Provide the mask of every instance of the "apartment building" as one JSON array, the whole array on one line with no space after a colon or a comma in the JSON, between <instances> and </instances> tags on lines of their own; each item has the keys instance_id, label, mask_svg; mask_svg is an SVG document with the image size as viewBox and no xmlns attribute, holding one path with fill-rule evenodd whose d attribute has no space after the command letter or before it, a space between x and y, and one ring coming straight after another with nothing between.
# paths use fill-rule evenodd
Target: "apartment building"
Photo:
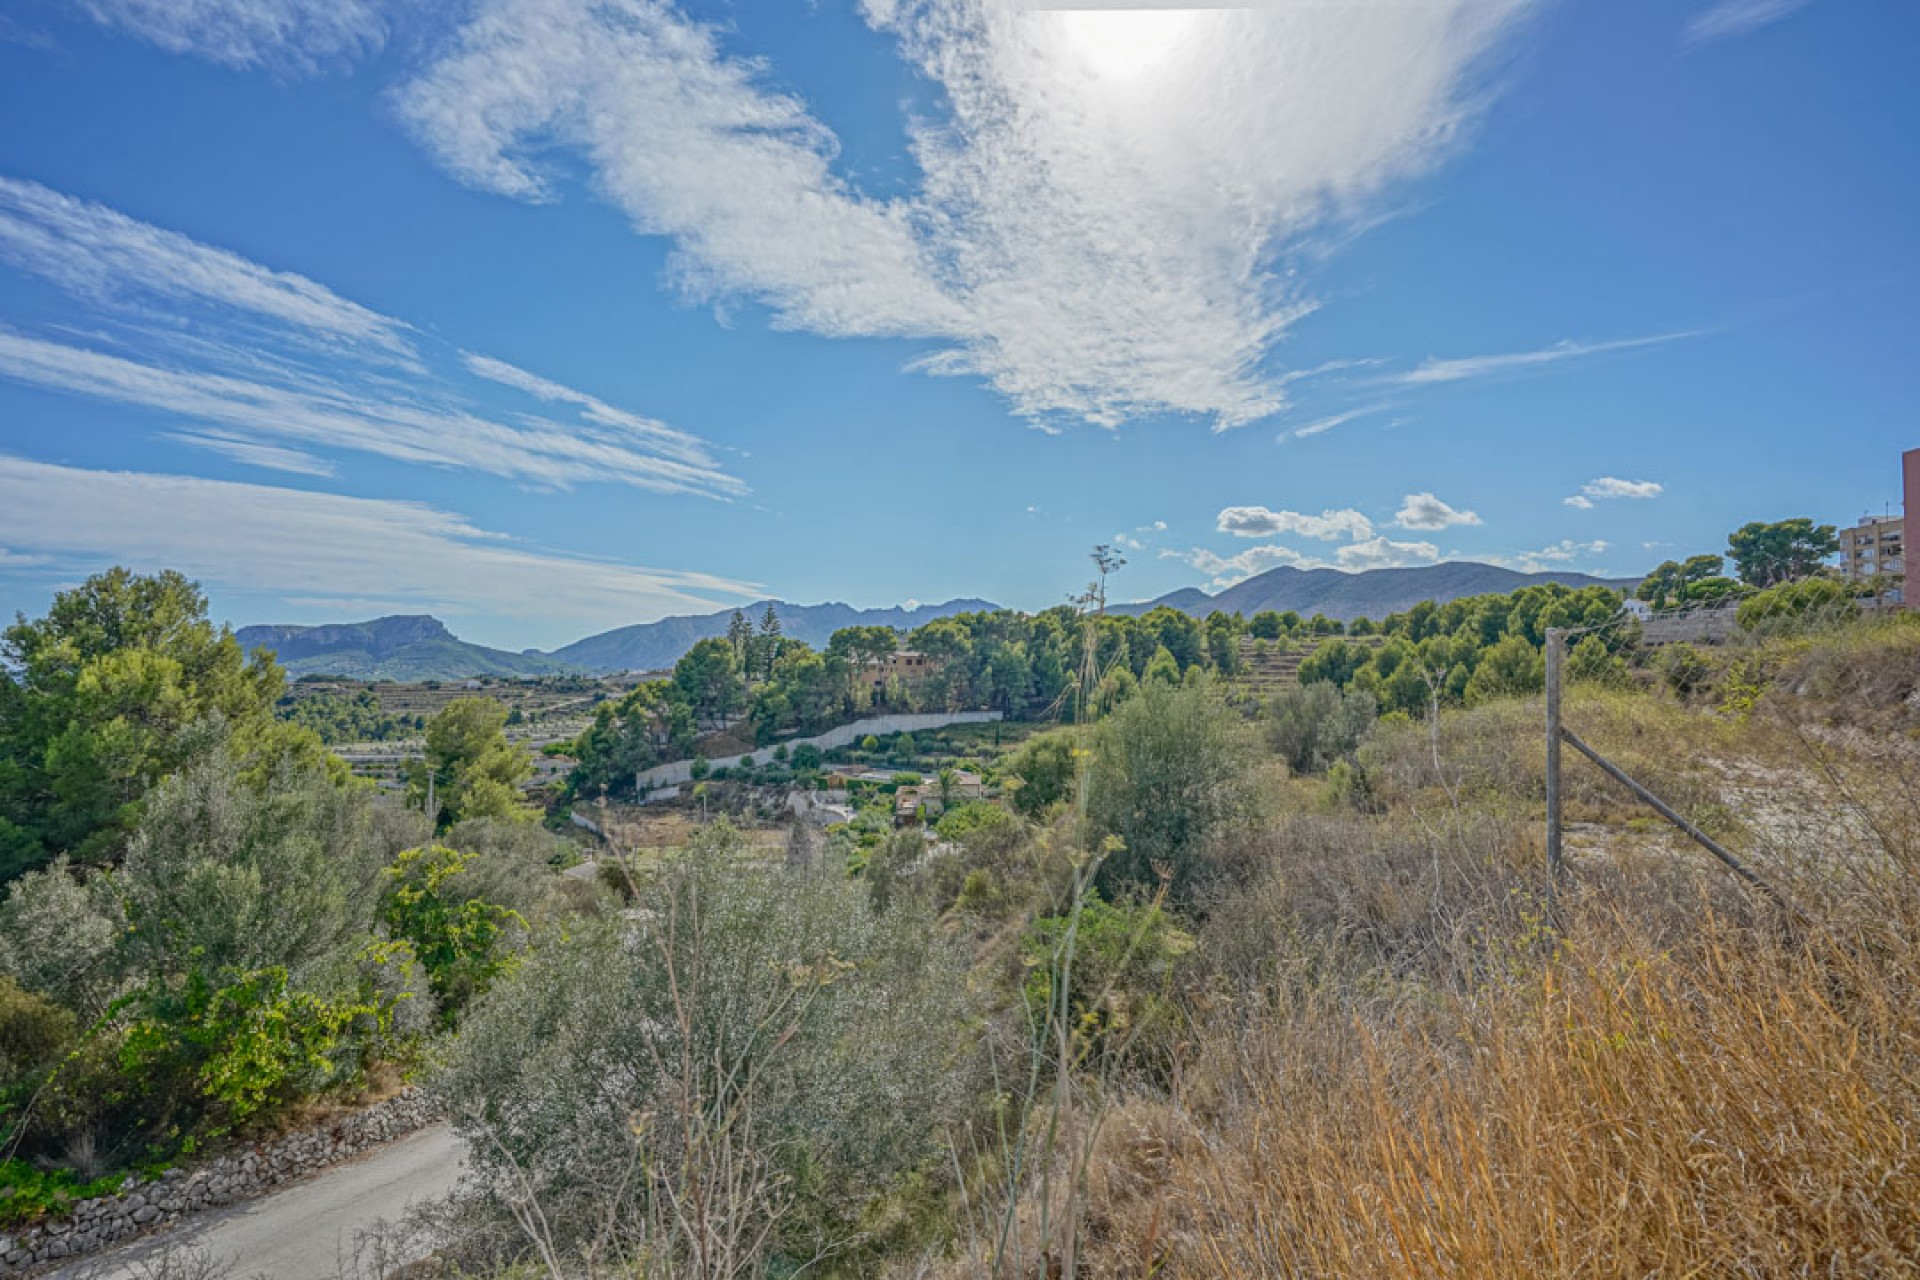
<instances>
[{"instance_id":1,"label":"apartment building","mask_svg":"<svg viewBox=\"0 0 1920 1280\"><path fill-rule=\"evenodd\" d=\"M1840 548L1838 570L1847 581L1868 586L1879 586L1886 577L1904 577L1904 518L1900 516L1872 517L1864 517L1856 526L1839 531Z\"/></svg>"}]
</instances>

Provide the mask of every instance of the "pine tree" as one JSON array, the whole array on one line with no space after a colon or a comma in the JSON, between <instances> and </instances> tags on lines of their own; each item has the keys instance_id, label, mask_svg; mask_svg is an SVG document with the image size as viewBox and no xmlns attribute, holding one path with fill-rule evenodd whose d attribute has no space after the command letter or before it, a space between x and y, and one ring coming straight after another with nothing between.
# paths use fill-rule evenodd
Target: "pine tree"
<instances>
[{"instance_id":1,"label":"pine tree","mask_svg":"<svg viewBox=\"0 0 1920 1280\"><path fill-rule=\"evenodd\" d=\"M727 631L727 639L744 671L747 666L750 646L753 635L752 627L741 610L736 609L731 616Z\"/></svg>"},{"instance_id":2,"label":"pine tree","mask_svg":"<svg viewBox=\"0 0 1920 1280\"><path fill-rule=\"evenodd\" d=\"M761 618L758 638L763 677L772 678L774 664L779 652L781 632L781 625L772 601L768 601Z\"/></svg>"}]
</instances>

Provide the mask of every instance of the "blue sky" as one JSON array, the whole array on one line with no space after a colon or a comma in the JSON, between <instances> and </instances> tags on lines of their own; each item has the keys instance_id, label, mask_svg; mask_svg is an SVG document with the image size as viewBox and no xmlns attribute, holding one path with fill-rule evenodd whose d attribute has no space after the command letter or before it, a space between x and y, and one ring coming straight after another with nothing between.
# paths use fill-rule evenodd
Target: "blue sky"
<instances>
[{"instance_id":1,"label":"blue sky","mask_svg":"<svg viewBox=\"0 0 1920 1280\"><path fill-rule=\"evenodd\" d=\"M24 0L0 17L0 607L37 612L52 592L109 563L189 571L234 622L331 620L427 610L484 643L549 647L606 627L769 596L875 605L967 595L1038 609L1079 588L1095 541L1128 548L1118 593L1136 599L1289 563L1354 568L1458 558L1622 574L1723 543L1744 520L1806 514L1839 524L1898 500L1898 451L1920 444L1920 320L1916 313L1920 8L1897 0L1427 0L1399 7L1246 0L1227 8L1088 6L1086 0L464 0Z\"/></svg>"}]
</instances>

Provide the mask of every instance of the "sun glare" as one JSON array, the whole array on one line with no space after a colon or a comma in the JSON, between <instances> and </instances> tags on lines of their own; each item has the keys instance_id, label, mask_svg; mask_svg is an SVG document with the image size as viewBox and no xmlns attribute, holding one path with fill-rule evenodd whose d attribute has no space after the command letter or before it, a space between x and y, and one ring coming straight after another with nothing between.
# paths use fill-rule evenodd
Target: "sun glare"
<instances>
[{"instance_id":1,"label":"sun glare","mask_svg":"<svg viewBox=\"0 0 1920 1280\"><path fill-rule=\"evenodd\" d=\"M1121 9L1075 9L1059 13L1070 48L1095 73L1108 78L1124 78L1139 75L1162 61L1190 31L1200 14L1192 9L1125 8Z\"/></svg>"}]
</instances>

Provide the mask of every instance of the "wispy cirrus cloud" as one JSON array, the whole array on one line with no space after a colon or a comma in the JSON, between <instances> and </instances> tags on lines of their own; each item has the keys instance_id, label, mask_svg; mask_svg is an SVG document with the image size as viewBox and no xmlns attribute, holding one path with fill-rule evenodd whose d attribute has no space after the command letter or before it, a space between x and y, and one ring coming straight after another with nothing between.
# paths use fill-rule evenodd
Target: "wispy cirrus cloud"
<instances>
[{"instance_id":1,"label":"wispy cirrus cloud","mask_svg":"<svg viewBox=\"0 0 1920 1280\"><path fill-rule=\"evenodd\" d=\"M314 281L294 273L273 270L238 255L140 221L102 205L59 193L38 183L0 176L0 258L18 269L47 278L72 293L100 303L140 298L212 304L278 323L293 331L412 360L405 324L350 301Z\"/></svg>"},{"instance_id":2,"label":"wispy cirrus cloud","mask_svg":"<svg viewBox=\"0 0 1920 1280\"><path fill-rule=\"evenodd\" d=\"M1335 540L1343 537L1359 540L1373 537L1373 526L1364 514L1354 509L1329 509L1316 516L1287 510L1275 510L1258 505L1225 507L1217 515L1216 530L1245 538L1262 538L1287 533L1323 540Z\"/></svg>"},{"instance_id":3,"label":"wispy cirrus cloud","mask_svg":"<svg viewBox=\"0 0 1920 1280\"><path fill-rule=\"evenodd\" d=\"M0 544L44 563L49 557L85 570L120 562L144 570L173 567L221 588L324 599L357 599L376 583L384 598L449 614L625 623L678 611L708 611L756 594L756 586L702 573L660 570L546 552L492 532L438 507L167 474L70 468L0 454Z\"/></svg>"},{"instance_id":4,"label":"wispy cirrus cloud","mask_svg":"<svg viewBox=\"0 0 1920 1280\"><path fill-rule=\"evenodd\" d=\"M313 447L353 450L405 462L479 471L534 485L554 488L610 480L660 492L727 496L745 491L741 482L709 466L699 466L635 449L613 428L570 428L538 420L516 425L456 408L435 407L381 395L372 389L337 385L295 386L272 384L211 371L172 369L89 348L45 341L0 330L0 376L37 386L150 409L243 433L239 438L294 440Z\"/></svg>"},{"instance_id":5,"label":"wispy cirrus cloud","mask_svg":"<svg viewBox=\"0 0 1920 1280\"><path fill-rule=\"evenodd\" d=\"M93 307L97 322L85 346L0 329L0 377L153 411L192 424L165 437L252 466L306 475L332 475L335 466L321 452L349 450L417 464L482 471L539 488L615 482L657 492L732 498L748 492L744 483L721 467L698 437L489 356L460 352L457 360L410 325L362 306L303 276L279 270L31 182L0 178L0 262L58 285ZM483 401L513 400L500 386L533 398L543 412L526 413L524 403L489 408Z\"/></svg>"},{"instance_id":6,"label":"wispy cirrus cloud","mask_svg":"<svg viewBox=\"0 0 1920 1280\"><path fill-rule=\"evenodd\" d=\"M1303 439L1323 434L1357 419L1385 411L1390 406L1382 405L1371 405L1317 418L1303 425L1282 434L1282 439L1288 438Z\"/></svg>"},{"instance_id":7,"label":"wispy cirrus cloud","mask_svg":"<svg viewBox=\"0 0 1920 1280\"><path fill-rule=\"evenodd\" d=\"M1688 43L1697 44L1738 37L1780 21L1806 7L1810 0L1719 0L1687 22L1683 37Z\"/></svg>"},{"instance_id":8,"label":"wispy cirrus cloud","mask_svg":"<svg viewBox=\"0 0 1920 1280\"><path fill-rule=\"evenodd\" d=\"M331 462L300 450L209 432L179 432L166 434L167 439L210 451L251 466L290 473L320 477L330 477L337 473Z\"/></svg>"},{"instance_id":9,"label":"wispy cirrus cloud","mask_svg":"<svg viewBox=\"0 0 1920 1280\"><path fill-rule=\"evenodd\" d=\"M936 344L915 369L981 378L1031 420L1073 418L1108 425L1159 412L1200 415L1225 428L1266 416L1285 402L1285 376L1269 368L1275 342L1315 304L1288 281L1288 249L1330 226L1363 218L1372 200L1449 156L1485 97L1475 71L1532 0L1440 0L1404 7L1294 5L1182 10L1049 11L975 0L865 0L864 14L939 91L939 115L909 122L920 182L905 196L863 193L837 171L838 140L762 63L729 55L721 34L666 0L489 0L399 96L403 117L440 161L466 182L519 199L555 199L561 188L549 152L577 153L639 232L672 240L677 280L695 298L751 298L771 308L777 324L832 336L911 337Z\"/></svg>"},{"instance_id":10,"label":"wispy cirrus cloud","mask_svg":"<svg viewBox=\"0 0 1920 1280\"><path fill-rule=\"evenodd\" d=\"M175 53L186 53L234 68L266 67L306 72L377 49L387 37L386 7L375 0L81 0L81 8L97 21Z\"/></svg>"},{"instance_id":11,"label":"wispy cirrus cloud","mask_svg":"<svg viewBox=\"0 0 1920 1280\"><path fill-rule=\"evenodd\" d=\"M1529 351L1451 358L1430 357L1410 371L1386 376L1384 380L1398 385L1417 386L1451 383L1502 375L1587 357L1660 345L1700 335L1698 331L1682 331L1614 341L1586 341L1564 340L1545 348Z\"/></svg>"}]
</instances>

